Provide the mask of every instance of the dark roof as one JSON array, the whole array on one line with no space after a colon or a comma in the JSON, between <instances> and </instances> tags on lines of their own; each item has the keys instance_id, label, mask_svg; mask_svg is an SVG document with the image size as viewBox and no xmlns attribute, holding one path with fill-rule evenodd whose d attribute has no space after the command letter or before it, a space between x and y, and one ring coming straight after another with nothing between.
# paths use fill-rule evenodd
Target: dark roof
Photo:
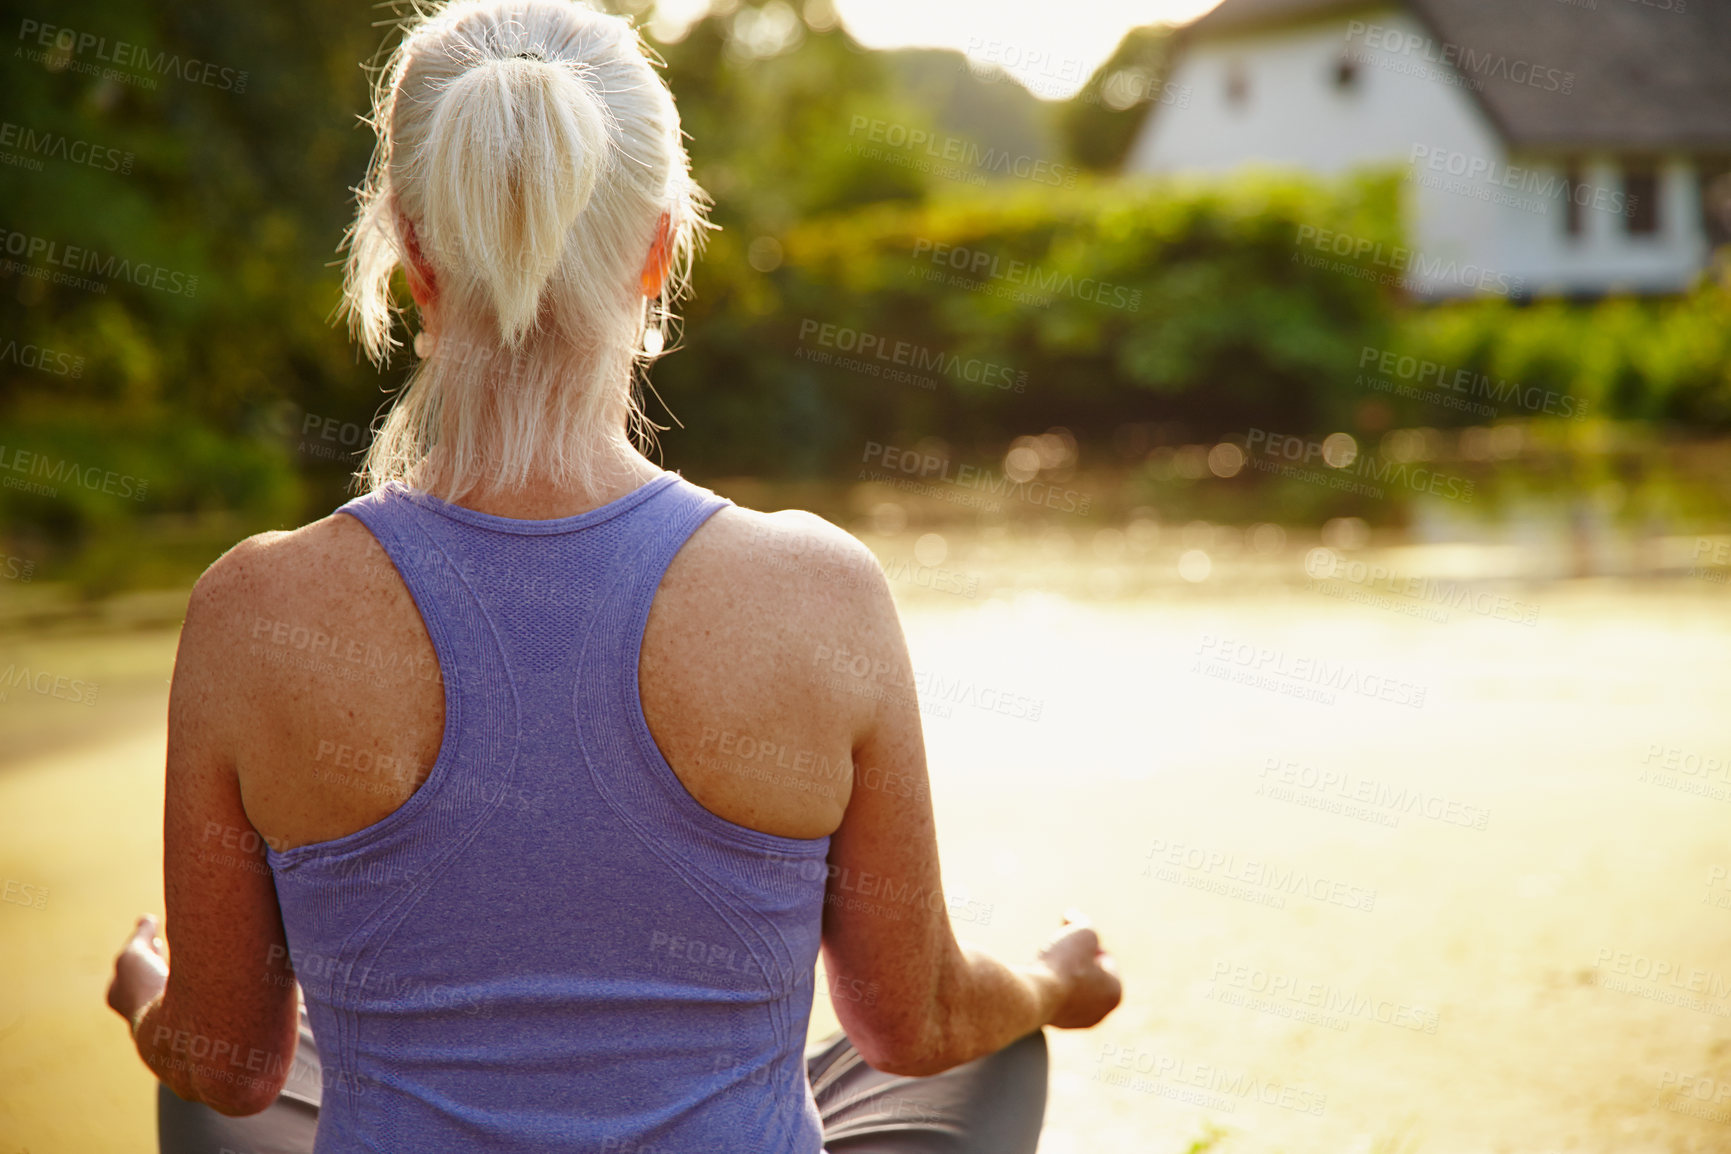
<instances>
[{"instance_id":1,"label":"dark roof","mask_svg":"<svg viewBox=\"0 0 1731 1154\"><path fill-rule=\"evenodd\" d=\"M1622 0L1597 0L1594 6L1550 0L1390 0L1427 24L1435 39L1432 58L1469 56L1476 64L1460 69L1483 107L1511 143L1531 148L1554 149L1602 146L1621 150L1670 148L1731 151L1731 3L1721 0L1671 1L1673 7ZM1226 0L1184 30L1187 37L1223 35L1318 19L1365 6L1363 0ZM1541 70L1541 87L1515 80L1534 66ZM1560 91L1568 72L1570 92Z\"/></svg>"},{"instance_id":2,"label":"dark roof","mask_svg":"<svg viewBox=\"0 0 1731 1154\"><path fill-rule=\"evenodd\" d=\"M1245 30L1258 30L1273 25L1305 21L1341 10L1367 6L1367 0L1224 0L1221 4L1187 26L1186 31L1193 34L1223 34Z\"/></svg>"}]
</instances>

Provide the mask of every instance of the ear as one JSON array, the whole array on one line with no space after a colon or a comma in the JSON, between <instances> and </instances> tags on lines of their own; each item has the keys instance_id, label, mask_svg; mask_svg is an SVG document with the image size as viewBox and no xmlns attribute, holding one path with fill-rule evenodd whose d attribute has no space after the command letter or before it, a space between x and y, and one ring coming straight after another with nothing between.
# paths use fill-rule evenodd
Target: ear
<instances>
[{"instance_id":1,"label":"ear","mask_svg":"<svg viewBox=\"0 0 1731 1154\"><path fill-rule=\"evenodd\" d=\"M409 260L405 265L405 272L412 296L417 306L424 309L435 299L437 292L434 270L423 254L413 222L399 213L398 224L404 238Z\"/></svg>"},{"instance_id":2,"label":"ear","mask_svg":"<svg viewBox=\"0 0 1731 1154\"><path fill-rule=\"evenodd\" d=\"M660 294L671 267L672 255L672 229L670 212L663 212L660 217L656 233L641 273L641 289L643 297L652 299Z\"/></svg>"}]
</instances>

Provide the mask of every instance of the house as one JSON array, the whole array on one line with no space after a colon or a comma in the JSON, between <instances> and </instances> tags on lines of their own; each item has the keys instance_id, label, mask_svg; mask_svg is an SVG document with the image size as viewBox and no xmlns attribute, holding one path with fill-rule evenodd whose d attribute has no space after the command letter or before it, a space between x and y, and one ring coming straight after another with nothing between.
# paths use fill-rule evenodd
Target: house
<instances>
[{"instance_id":1,"label":"house","mask_svg":"<svg viewBox=\"0 0 1731 1154\"><path fill-rule=\"evenodd\" d=\"M1227 0L1177 33L1171 83L1193 95L1183 103L1153 103L1126 159L1128 173L1219 175L1252 163L1330 175L1365 166L1395 166L1404 171L1409 253L1390 264L1421 300L1498 293L1516 297L1678 292L1688 287L1731 231L1731 0ZM1332 259L1354 246L1336 237L1308 241Z\"/></svg>"}]
</instances>

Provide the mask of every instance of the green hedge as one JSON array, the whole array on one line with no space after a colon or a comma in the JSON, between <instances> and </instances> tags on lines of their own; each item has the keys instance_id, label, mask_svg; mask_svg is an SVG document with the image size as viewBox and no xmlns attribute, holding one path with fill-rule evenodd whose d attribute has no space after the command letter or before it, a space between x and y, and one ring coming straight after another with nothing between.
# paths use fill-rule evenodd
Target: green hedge
<instances>
[{"instance_id":1,"label":"green hedge","mask_svg":"<svg viewBox=\"0 0 1731 1154\"><path fill-rule=\"evenodd\" d=\"M1502 396L1513 398L1516 387L1533 400L1548 392L1583 402L1585 411L1615 418L1667 422L1721 429L1731 422L1731 280L1708 274L1685 296L1653 299L1609 298L1589 305L1550 300L1522 307L1497 299L1413 311L1401 316L1398 349L1460 371L1491 377ZM1405 414L1422 423L1462 424L1463 416L1424 421L1422 408ZM1524 416L1519 402L1501 405L1506 416Z\"/></svg>"},{"instance_id":2,"label":"green hedge","mask_svg":"<svg viewBox=\"0 0 1731 1154\"><path fill-rule=\"evenodd\" d=\"M15 404L0 425L0 551L32 561L38 579L70 580L92 593L178 582L198 572L242 535L298 525L306 502L303 482L280 442L235 436L159 406L125 407L37 398ZM162 555L168 541L175 542L173 558Z\"/></svg>"},{"instance_id":3,"label":"green hedge","mask_svg":"<svg viewBox=\"0 0 1731 1154\"><path fill-rule=\"evenodd\" d=\"M685 426L663 438L680 459L714 470L792 475L844 471L864 439L932 437L996 452L1010 437L1063 424L1084 440L1106 439L1126 423L1159 421L1214 437L1259 422L1301 431L1344 420L1355 405L1349 373L1363 345L1388 343L1397 314L1385 290L1358 278L1295 261L1300 227L1312 225L1398 243L1397 188L1385 177L1327 186L1264 176L1227 187L1090 180L1071 188L1025 187L920 203L880 205L808 221L777 237L785 259L769 272L756 272L733 248L741 239L718 236L699 275L683 350L656 367L655 389Z\"/></svg>"}]
</instances>

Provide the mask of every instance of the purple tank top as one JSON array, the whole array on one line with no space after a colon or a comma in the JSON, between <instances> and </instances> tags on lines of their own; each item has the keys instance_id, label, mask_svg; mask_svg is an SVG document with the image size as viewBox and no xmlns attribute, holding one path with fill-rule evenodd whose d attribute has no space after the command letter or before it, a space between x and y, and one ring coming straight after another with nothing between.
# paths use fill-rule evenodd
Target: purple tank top
<instances>
[{"instance_id":1,"label":"purple tank top","mask_svg":"<svg viewBox=\"0 0 1731 1154\"><path fill-rule=\"evenodd\" d=\"M395 483L340 506L374 533L409 589L432 640L445 695L444 742L420 789L376 825L330 841L269 852L294 974L302 986L322 1065L322 1101L315 1152L496 1151L586 1154L820 1154L823 1135L803 1064L830 838L792 839L750 830L708 812L687 792L654 743L640 704L637 661L652 598L675 553L726 500L669 472L595 511L553 520L520 520L480 513ZM364 789L371 759L321 750L320 759ZM390 665L394 655L371 650L365 660Z\"/></svg>"}]
</instances>

